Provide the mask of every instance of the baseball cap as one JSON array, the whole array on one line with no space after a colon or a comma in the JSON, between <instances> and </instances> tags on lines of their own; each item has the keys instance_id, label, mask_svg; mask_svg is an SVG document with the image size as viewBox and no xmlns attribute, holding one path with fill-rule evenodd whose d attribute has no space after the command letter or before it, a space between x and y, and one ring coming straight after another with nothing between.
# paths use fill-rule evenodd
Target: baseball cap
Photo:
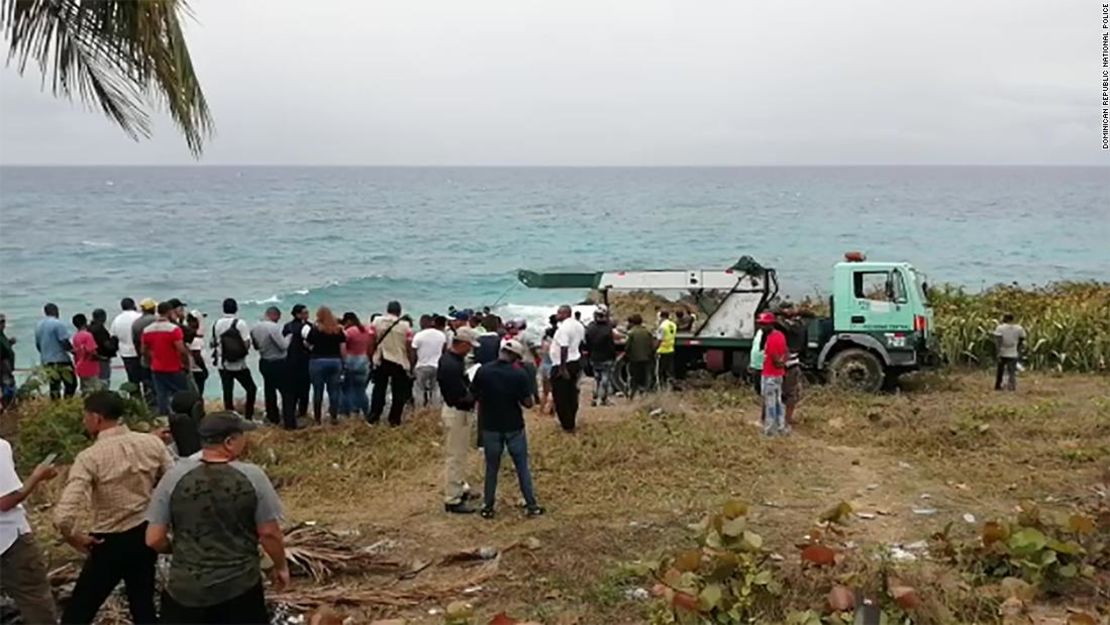
<instances>
[{"instance_id":1,"label":"baseball cap","mask_svg":"<svg viewBox=\"0 0 1110 625\"><path fill-rule=\"evenodd\" d=\"M767 325L774 324L776 320L774 313L768 312L763 312L758 315L757 319L757 323Z\"/></svg>"},{"instance_id":2,"label":"baseball cap","mask_svg":"<svg viewBox=\"0 0 1110 625\"><path fill-rule=\"evenodd\" d=\"M207 415L201 419L198 428L198 433L203 440L217 440L241 433L257 429L258 424L243 418L237 413L230 411L219 411Z\"/></svg>"},{"instance_id":3,"label":"baseball cap","mask_svg":"<svg viewBox=\"0 0 1110 625\"><path fill-rule=\"evenodd\" d=\"M515 339L506 340L501 345L501 351L507 351L516 355L522 359L525 355L525 349L522 343Z\"/></svg>"},{"instance_id":4,"label":"baseball cap","mask_svg":"<svg viewBox=\"0 0 1110 625\"><path fill-rule=\"evenodd\" d=\"M143 310L153 311L157 308L158 302L151 298L144 298L140 303L139 307Z\"/></svg>"},{"instance_id":5,"label":"baseball cap","mask_svg":"<svg viewBox=\"0 0 1110 625\"><path fill-rule=\"evenodd\" d=\"M474 330L468 327L462 327L455 331L454 340L460 342L469 342L471 345L478 346L478 333Z\"/></svg>"},{"instance_id":6,"label":"baseball cap","mask_svg":"<svg viewBox=\"0 0 1110 625\"><path fill-rule=\"evenodd\" d=\"M177 298L171 298L168 302L172 308L177 308L186 307L187 305L186 303Z\"/></svg>"}]
</instances>

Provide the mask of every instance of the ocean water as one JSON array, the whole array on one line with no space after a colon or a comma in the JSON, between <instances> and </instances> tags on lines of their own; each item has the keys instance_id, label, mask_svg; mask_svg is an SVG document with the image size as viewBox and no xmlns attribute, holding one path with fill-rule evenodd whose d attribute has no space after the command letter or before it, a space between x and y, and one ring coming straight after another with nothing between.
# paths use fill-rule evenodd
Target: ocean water
<instances>
[{"instance_id":1,"label":"ocean water","mask_svg":"<svg viewBox=\"0 0 1110 625\"><path fill-rule=\"evenodd\" d=\"M215 316L224 297L237 297L248 320L273 302L286 311L296 302L367 314L398 298L411 313L488 305L507 306L507 314L543 318L556 303L581 299L583 292L532 291L516 283L515 270L725 267L745 253L778 270L784 291L795 296L828 291L832 266L846 250L864 249L872 259L908 260L926 272L933 283L952 282L975 288L999 282L1041 283L1061 279L1110 279L1110 168L1028 167L516 168L202 167L165 168L0 168L0 310L9 316L9 335L19 336L19 366L34 364L32 328L47 300L60 304L63 318L101 306L114 315L120 296L178 298Z\"/></svg>"}]
</instances>

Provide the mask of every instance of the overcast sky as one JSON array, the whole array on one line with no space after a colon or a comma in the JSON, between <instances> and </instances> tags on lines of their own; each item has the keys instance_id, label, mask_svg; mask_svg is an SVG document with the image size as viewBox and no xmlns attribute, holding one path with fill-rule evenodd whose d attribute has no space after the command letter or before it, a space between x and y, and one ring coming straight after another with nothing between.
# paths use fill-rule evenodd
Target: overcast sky
<instances>
[{"instance_id":1,"label":"overcast sky","mask_svg":"<svg viewBox=\"0 0 1110 625\"><path fill-rule=\"evenodd\" d=\"M905 163L1110 163L1110 154L1100 150L1100 3L1089 0L840 0L834 1L710 0L192 0L196 21L188 27L189 44L218 127L201 163L272 164L647 165ZM181 140L161 115L154 138L135 144L101 115L41 92L38 74L31 70L21 79L10 66L0 70L0 163L184 164L193 162Z\"/></svg>"}]
</instances>

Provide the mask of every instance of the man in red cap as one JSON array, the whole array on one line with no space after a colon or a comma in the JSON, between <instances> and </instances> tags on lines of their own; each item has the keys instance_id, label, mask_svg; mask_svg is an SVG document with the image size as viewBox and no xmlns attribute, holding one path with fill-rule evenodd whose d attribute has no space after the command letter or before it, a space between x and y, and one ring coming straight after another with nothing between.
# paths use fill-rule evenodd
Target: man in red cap
<instances>
[{"instance_id":1,"label":"man in red cap","mask_svg":"<svg viewBox=\"0 0 1110 625\"><path fill-rule=\"evenodd\" d=\"M764 435L789 434L789 428L785 421L785 408L782 395L788 353L785 335L775 325L775 315L770 312L762 312L757 318L757 322L767 336L764 348L764 358L761 379L761 392L763 400L763 419Z\"/></svg>"}]
</instances>

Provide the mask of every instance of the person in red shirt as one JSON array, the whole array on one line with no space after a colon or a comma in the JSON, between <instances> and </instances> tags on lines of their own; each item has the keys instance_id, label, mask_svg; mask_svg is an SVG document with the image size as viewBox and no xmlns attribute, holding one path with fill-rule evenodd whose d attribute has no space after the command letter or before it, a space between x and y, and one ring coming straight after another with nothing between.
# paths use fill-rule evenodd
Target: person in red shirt
<instances>
[{"instance_id":1,"label":"person in red shirt","mask_svg":"<svg viewBox=\"0 0 1110 625\"><path fill-rule=\"evenodd\" d=\"M72 341L74 356L74 371L80 383L80 389L83 394L98 390L100 390L101 384L99 377L100 369L100 361L97 351L97 346L95 338L88 328L87 316L79 313L73 316L72 321L76 331Z\"/></svg>"},{"instance_id":2,"label":"person in red shirt","mask_svg":"<svg viewBox=\"0 0 1110 625\"><path fill-rule=\"evenodd\" d=\"M153 386L155 392L157 409L160 415L170 415L171 398L175 393L187 390L188 386L186 375L189 353L184 343L184 333L180 326L174 323L172 317L174 311L170 302L163 302L157 307L158 318L143 330L141 341L143 355L149 359Z\"/></svg>"},{"instance_id":3,"label":"person in red shirt","mask_svg":"<svg viewBox=\"0 0 1110 625\"><path fill-rule=\"evenodd\" d=\"M764 360L761 379L761 391L764 409L763 423L765 435L789 434L789 427L785 421L785 408L782 395L788 353L785 335L775 327L775 314L765 311L758 316L757 321L765 333L768 333L764 349Z\"/></svg>"}]
</instances>

